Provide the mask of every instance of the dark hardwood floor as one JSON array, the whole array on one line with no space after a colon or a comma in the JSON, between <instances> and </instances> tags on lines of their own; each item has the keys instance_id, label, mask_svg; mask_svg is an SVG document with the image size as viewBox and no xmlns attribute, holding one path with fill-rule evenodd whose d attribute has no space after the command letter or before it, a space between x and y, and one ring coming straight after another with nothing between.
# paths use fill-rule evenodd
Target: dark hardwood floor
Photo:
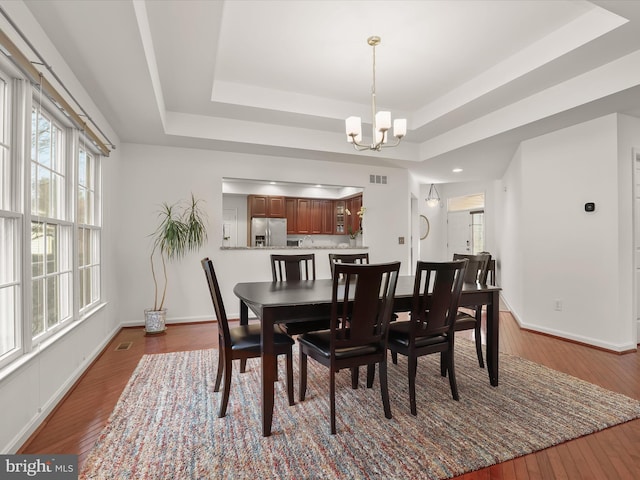
<instances>
[{"instance_id":1,"label":"dark hardwood floor","mask_svg":"<svg viewBox=\"0 0 640 480\"><path fill-rule=\"evenodd\" d=\"M114 339L67 396L21 449L18 453L59 453L78 454L80 466L98 437L142 354L209 348L217 346L217 332L215 323L169 325L167 335L145 338L143 328L124 328ZM640 419L597 433L459 477L466 480L491 479L583 479L640 479ZM501 312L500 351L520 356L640 400L640 356L637 352L620 355L521 330L509 312ZM116 350L117 346L132 341L129 350ZM470 338L473 332L460 332L460 336Z\"/></svg>"}]
</instances>

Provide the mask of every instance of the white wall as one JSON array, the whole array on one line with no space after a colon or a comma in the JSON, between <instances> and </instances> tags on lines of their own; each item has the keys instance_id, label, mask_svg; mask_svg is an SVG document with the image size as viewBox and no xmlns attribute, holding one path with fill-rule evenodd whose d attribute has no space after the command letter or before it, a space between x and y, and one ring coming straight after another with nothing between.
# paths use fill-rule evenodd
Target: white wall
<instances>
[{"instance_id":1,"label":"white wall","mask_svg":"<svg viewBox=\"0 0 640 480\"><path fill-rule=\"evenodd\" d=\"M518 148L502 180L502 187L499 193L500 197L499 206L496 236L500 260L500 285L502 289L502 297L507 303L511 312L520 323L523 312L523 280L522 276L523 260L522 238L523 234L523 224L526 220L521 217L522 205L522 159L521 148Z\"/></svg>"},{"instance_id":2,"label":"white wall","mask_svg":"<svg viewBox=\"0 0 640 480\"><path fill-rule=\"evenodd\" d=\"M212 308L200 262L201 257L210 256L217 270L228 316L232 318L238 315L238 301L231 290L237 282L271 279L270 266L266 252L220 250L222 231L222 179L226 177L258 179L262 178L279 181L350 185L363 188L363 203L367 210L364 220L364 244L368 246L371 262L401 260L403 272L408 272L409 242L399 246L398 237L410 238L408 176L406 170L376 167L375 173L388 176L388 185L369 184L370 167L365 166L282 158L134 144L123 144L122 149L123 160L118 193L120 220L118 224L117 269L120 273L120 288L119 317L125 324L143 324L143 310L150 307L153 300L152 283L149 264L150 242L149 234L154 231L158 206L165 201L172 203L193 193L204 200L209 222L209 242L200 252L189 254L182 262L169 265L169 287L166 304L168 322L201 320L213 318ZM329 277L328 262L321 261L327 252L317 249L318 276L322 276L326 262L326 276Z\"/></svg>"},{"instance_id":3,"label":"white wall","mask_svg":"<svg viewBox=\"0 0 640 480\"><path fill-rule=\"evenodd\" d=\"M502 286L509 305L516 311L522 326L617 351L636 348L636 338L631 329L632 310L631 185L631 153L628 145L623 145L618 137L619 115L609 115L523 142L503 180L505 188L501 243L503 260ZM596 202L595 213L585 213L585 202ZM632 142L631 128L624 128L626 143ZM561 311L556 310L557 301L561 302ZM619 156L619 148L627 152ZM635 129L636 142L640 132Z\"/></svg>"}]
</instances>

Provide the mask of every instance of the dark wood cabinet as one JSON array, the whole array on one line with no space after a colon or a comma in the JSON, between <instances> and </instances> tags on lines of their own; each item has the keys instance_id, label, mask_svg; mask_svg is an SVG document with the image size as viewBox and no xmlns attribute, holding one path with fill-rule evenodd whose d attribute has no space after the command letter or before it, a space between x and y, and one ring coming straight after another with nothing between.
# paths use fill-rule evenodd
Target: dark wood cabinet
<instances>
[{"instance_id":1,"label":"dark wood cabinet","mask_svg":"<svg viewBox=\"0 0 640 480\"><path fill-rule=\"evenodd\" d=\"M302 198L298 198L296 202L297 206L296 217L296 229L298 234L311 234L312 226L312 207L310 199Z\"/></svg>"},{"instance_id":2,"label":"dark wood cabinet","mask_svg":"<svg viewBox=\"0 0 640 480\"><path fill-rule=\"evenodd\" d=\"M297 226L297 199L292 197L286 197L285 200L285 210L287 222L287 234L294 234L298 233Z\"/></svg>"},{"instance_id":3,"label":"dark wood cabinet","mask_svg":"<svg viewBox=\"0 0 640 480\"><path fill-rule=\"evenodd\" d=\"M345 216L345 233L356 232L360 227L360 218L357 213L362 206L362 194L349 198L345 200L345 205L346 209L351 213Z\"/></svg>"},{"instance_id":4,"label":"dark wood cabinet","mask_svg":"<svg viewBox=\"0 0 640 480\"><path fill-rule=\"evenodd\" d=\"M268 216L276 218L284 218L286 215L285 197L281 196L268 196Z\"/></svg>"},{"instance_id":5,"label":"dark wood cabinet","mask_svg":"<svg viewBox=\"0 0 640 480\"><path fill-rule=\"evenodd\" d=\"M311 199L311 234L333 234L333 201L326 199Z\"/></svg>"},{"instance_id":6,"label":"dark wood cabinet","mask_svg":"<svg viewBox=\"0 0 640 480\"><path fill-rule=\"evenodd\" d=\"M294 235L298 234L303 235L347 235L349 226L354 230L359 229L359 218L356 213L362 205L362 194L342 200L322 199L259 195L249 195L247 199L249 220L254 217L287 218L287 234ZM346 215L346 209L350 209L351 215Z\"/></svg>"},{"instance_id":7,"label":"dark wood cabinet","mask_svg":"<svg viewBox=\"0 0 640 480\"><path fill-rule=\"evenodd\" d=\"M284 218L286 215L285 196L248 195L248 209L250 218L259 217Z\"/></svg>"},{"instance_id":8,"label":"dark wood cabinet","mask_svg":"<svg viewBox=\"0 0 640 480\"><path fill-rule=\"evenodd\" d=\"M334 233L334 201L330 200L322 200L321 208L322 214L322 222L321 233L330 235Z\"/></svg>"}]
</instances>

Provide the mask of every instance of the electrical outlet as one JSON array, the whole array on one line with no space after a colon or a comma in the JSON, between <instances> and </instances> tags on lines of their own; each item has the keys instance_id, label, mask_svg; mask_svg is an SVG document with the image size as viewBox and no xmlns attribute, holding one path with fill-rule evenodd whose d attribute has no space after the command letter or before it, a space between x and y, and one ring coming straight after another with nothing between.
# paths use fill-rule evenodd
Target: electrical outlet
<instances>
[{"instance_id":1,"label":"electrical outlet","mask_svg":"<svg viewBox=\"0 0 640 480\"><path fill-rule=\"evenodd\" d=\"M398 237L398 241L400 245L403 245L405 242L405 237Z\"/></svg>"},{"instance_id":2,"label":"electrical outlet","mask_svg":"<svg viewBox=\"0 0 640 480\"><path fill-rule=\"evenodd\" d=\"M563 307L561 299L556 299L555 302L554 307L555 311L562 311L562 307Z\"/></svg>"}]
</instances>

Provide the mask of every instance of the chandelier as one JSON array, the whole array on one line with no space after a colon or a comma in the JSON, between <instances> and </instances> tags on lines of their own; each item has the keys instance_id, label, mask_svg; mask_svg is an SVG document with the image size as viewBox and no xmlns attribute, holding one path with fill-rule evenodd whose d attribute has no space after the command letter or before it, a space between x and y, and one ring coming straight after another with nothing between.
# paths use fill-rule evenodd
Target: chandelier
<instances>
[{"instance_id":1,"label":"chandelier","mask_svg":"<svg viewBox=\"0 0 640 480\"><path fill-rule=\"evenodd\" d=\"M431 184L428 195L426 199L426 202L429 207L433 207L438 206L441 200L438 192L437 189L434 184Z\"/></svg>"},{"instance_id":2,"label":"chandelier","mask_svg":"<svg viewBox=\"0 0 640 480\"><path fill-rule=\"evenodd\" d=\"M367 39L367 43L373 48L373 78L371 92L372 132L372 138L370 146L362 143L362 127L361 118L356 116L348 117L345 122L347 141L352 144L357 151L370 150L379 151L383 148L397 146L406 134L407 124L406 119L395 119L393 123L393 135L396 140L394 144L388 144L388 133L391 127L391 115L389 111L384 111L376 112L375 47L380 44L381 40L379 36L372 36Z\"/></svg>"}]
</instances>

